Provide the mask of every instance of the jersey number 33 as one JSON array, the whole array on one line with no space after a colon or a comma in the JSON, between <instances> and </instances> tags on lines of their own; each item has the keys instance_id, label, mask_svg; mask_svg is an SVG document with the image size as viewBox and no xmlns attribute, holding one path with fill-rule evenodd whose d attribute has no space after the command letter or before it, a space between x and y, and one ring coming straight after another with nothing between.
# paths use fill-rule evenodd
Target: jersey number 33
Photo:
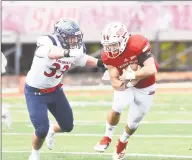
<instances>
[{"instance_id":1,"label":"jersey number 33","mask_svg":"<svg viewBox=\"0 0 192 160\"><path fill-rule=\"evenodd\" d=\"M53 63L51 66L55 67L52 69L51 67L50 70L51 70L50 73L48 73L45 71L44 70L44 75L48 77L52 77L55 76L55 78L59 78L63 75L65 71L66 71L71 67L68 65L64 65L62 70L61 71L61 67L59 63ZM56 74L58 69L59 71L60 69L61 73L58 75Z\"/></svg>"}]
</instances>

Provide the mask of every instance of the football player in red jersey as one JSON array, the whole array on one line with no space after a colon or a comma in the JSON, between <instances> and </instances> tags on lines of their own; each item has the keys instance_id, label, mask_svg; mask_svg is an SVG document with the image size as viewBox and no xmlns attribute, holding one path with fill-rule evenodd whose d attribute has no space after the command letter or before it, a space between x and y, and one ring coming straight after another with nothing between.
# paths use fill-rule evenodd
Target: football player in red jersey
<instances>
[{"instance_id":1,"label":"football player in red jersey","mask_svg":"<svg viewBox=\"0 0 192 160\"><path fill-rule=\"evenodd\" d=\"M120 119L120 114L124 107L129 104L130 106L127 122L123 133L119 139L113 157L114 160L120 160L124 159L125 155L126 148L128 141L129 137L135 132L143 118L149 110L152 104L153 98L155 91L155 75L158 69L158 64L151 52L150 44L147 38L139 34L131 35L129 34L125 25L118 22L109 24L103 31L102 34L101 43L103 46L103 51L101 55L103 62L107 67L109 73L111 84L114 89L114 97L113 101L112 108L109 112L107 118L105 135L94 147L94 151L104 152L107 148L111 142L112 138L115 128L118 123ZM141 68L134 71L130 66L133 64L138 64Z\"/></svg>"}]
</instances>

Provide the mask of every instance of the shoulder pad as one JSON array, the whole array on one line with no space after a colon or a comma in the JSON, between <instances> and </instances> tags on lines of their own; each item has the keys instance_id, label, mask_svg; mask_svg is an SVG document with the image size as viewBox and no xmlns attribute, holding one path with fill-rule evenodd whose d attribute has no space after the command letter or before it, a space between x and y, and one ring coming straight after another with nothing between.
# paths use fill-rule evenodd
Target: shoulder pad
<instances>
[{"instance_id":1,"label":"shoulder pad","mask_svg":"<svg viewBox=\"0 0 192 160\"><path fill-rule=\"evenodd\" d=\"M49 45L53 45L52 41L51 40L48 36L39 36L37 39L37 43L36 41L37 46Z\"/></svg>"},{"instance_id":2,"label":"shoulder pad","mask_svg":"<svg viewBox=\"0 0 192 160\"><path fill-rule=\"evenodd\" d=\"M142 52L145 52L150 50L151 49L149 41L147 41L144 46L142 50Z\"/></svg>"},{"instance_id":3,"label":"shoulder pad","mask_svg":"<svg viewBox=\"0 0 192 160\"><path fill-rule=\"evenodd\" d=\"M131 35L130 42L130 46L132 50L140 52L147 52L145 51L150 50L150 45L148 39L143 36L139 34L137 34L132 36Z\"/></svg>"}]
</instances>

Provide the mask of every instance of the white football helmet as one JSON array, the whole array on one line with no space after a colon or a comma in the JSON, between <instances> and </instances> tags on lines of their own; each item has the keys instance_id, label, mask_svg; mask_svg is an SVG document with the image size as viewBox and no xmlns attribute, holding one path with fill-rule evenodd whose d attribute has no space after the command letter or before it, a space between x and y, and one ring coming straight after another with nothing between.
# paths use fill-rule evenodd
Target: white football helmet
<instances>
[{"instance_id":1,"label":"white football helmet","mask_svg":"<svg viewBox=\"0 0 192 160\"><path fill-rule=\"evenodd\" d=\"M110 24L105 27L102 33L101 42L101 43L103 46L105 54L110 58L115 58L117 57L125 50L129 36L126 26L124 24L117 22L115 22Z\"/></svg>"}]
</instances>

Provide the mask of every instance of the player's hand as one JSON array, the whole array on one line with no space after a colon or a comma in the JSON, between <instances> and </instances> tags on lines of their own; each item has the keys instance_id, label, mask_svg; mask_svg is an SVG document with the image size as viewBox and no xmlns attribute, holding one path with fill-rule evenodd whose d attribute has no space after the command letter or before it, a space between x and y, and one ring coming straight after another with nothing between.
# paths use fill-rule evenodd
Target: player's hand
<instances>
[{"instance_id":1,"label":"player's hand","mask_svg":"<svg viewBox=\"0 0 192 160\"><path fill-rule=\"evenodd\" d=\"M136 85L140 80L141 79L132 79L131 82L130 80L128 85L127 83L127 87L132 87Z\"/></svg>"},{"instance_id":2,"label":"player's hand","mask_svg":"<svg viewBox=\"0 0 192 160\"><path fill-rule=\"evenodd\" d=\"M125 81L125 80L129 80L136 79L135 71L132 70L130 66L128 66L128 69L123 69L123 73L120 77L120 80Z\"/></svg>"},{"instance_id":3,"label":"player's hand","mask_svg":"<svg viewBox=\"0 0 192 160\"><path fill-rule=\"evenodd\" d=\"M70 57L79 58L83 55L83 53L81 49L70 49L69 55Z\"/></svg>"}]
</instances>

